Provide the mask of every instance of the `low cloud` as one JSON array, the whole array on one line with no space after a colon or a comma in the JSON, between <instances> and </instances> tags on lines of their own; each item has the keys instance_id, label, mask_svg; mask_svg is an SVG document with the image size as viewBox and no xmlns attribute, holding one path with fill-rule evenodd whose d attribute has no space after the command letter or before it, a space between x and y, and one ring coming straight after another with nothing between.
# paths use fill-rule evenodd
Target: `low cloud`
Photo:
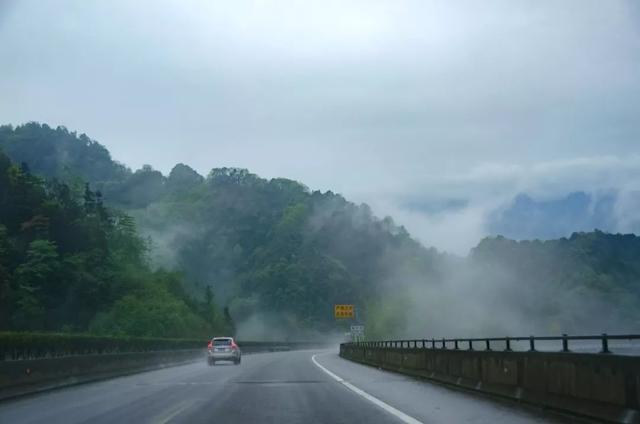
<instances>
[{"instance_id":1,"label":"low cloud","mask_svg":"<svg viewBox=\"0 0 640 424\"><path fill-rule=\"evenodd\" d=\"M576 190L621 189L624 193L616 210L621 228L632 228L633 189L624 185L638 177L637 145L640 134L640 23L638 2L585 0L542 2L507 0L445 2L426 0L372 1L294 1L284 7L276 2L237 1L232 3L188 0L88 2L65 0L58 2L11 1L0 4L0 82L0 115L7 124L36 120L85 132L107 146L117 159L136 169L146 162L165 172L181 161L204 173L213 167L240 166L266 178L283 177L299 180L312 189L330 190L372 205L377 215L392 214L426 244L463 253L487 232L486 219L495 209L508 204L518 192L540 199L559 197ZM450 204L451 198L466 205L421 212L406 203Z\"/></svg>"},{"instance_id":2,"label":"low cloud","mask_svg":"<svg viewBox=\"0 0 640 424\"><path fill-rule=\"evenodd\" d=\"M491 234L488 221L492 215L508 208L519 194L525 194L540 202L563 198L574 192L584 192L596 199L603 194L613 193L615 201L612 214L613 226L605 230L620 232L632 232L640 230L640 221L637 217L637 212L640 208L640 155L632 155L624 158L613 156L592 157L534 163L528 166L494 163L483 164L472 168L466 173L432 177L403 188L395 187L387 193L368 193L360 196L360 200L369 203L376 214L393 216L399 224L405 225L410 232L427 246L434 246L446 251L464 255L484 237ZM583 228L568 229L568 233Z\"/></svg>"}]
</instances>

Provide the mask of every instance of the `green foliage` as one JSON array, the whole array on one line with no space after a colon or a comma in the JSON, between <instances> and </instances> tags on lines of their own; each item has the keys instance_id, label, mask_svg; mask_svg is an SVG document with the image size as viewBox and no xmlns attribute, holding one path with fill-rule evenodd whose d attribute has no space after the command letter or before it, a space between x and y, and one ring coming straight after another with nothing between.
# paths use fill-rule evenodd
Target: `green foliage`
<instances>
[{"instance_id":1,"label":"green foliage","mask_svg":"<svg viewBox=\"0 0 640 424\"><path fill-rule=\"evenodd\" d=\"M57 287L53 286L60 276L60 265L57 251L54 243L47 240L34 240L29 245L26 255L26 260L17 267L14 272L15 285L14 298L16 306L12 321L17 328L34 329L44 328L46 316L45 303L50 297L57 297Z\"/></svg>"},{"instance_id":2,"label":"green foliage","mask_svg":"<svg viewBox=\"0 0 640 424\"><path fill-rule=\"evenodd\" d=\"M146 206L158 198L163 194L165 187L165 179L160 172L155 170L150 165L146 165L141 169L136 171L131 175L121 184L112 186L109 192L110 196L116 204L129 208L138 208Z\"/></svg>"},{"instance_id":3,"label":"green foliage","mask_svg":"<svg viewBox=\"0 0 640 424\"><path fill-rule=\"evenodd\" d=\"M621 235L607 234L597 230L591 233L575 233L569 238L545 241L524 241L518 242L500 237L484 239L472 252L471 257L476 263L488 264L487 266L499 266L510 269L528 280L544 280L568 289L583 286L605 292L620 289L629 291L632 295L640 295L640 263L637 259L640 255L640 239L633 234Z\"/></svg>"},{"instance_id":4,"label":"green foliage","mask_svg":"<svg viewBox=\"0 0 640 424\"><path fill-rule=\"evenodd\" d=\"M412 306L410 299L403 293L397 293L395 295L372 301L367 306L367 319L366 323L367 335L369 339L377 340L388 339L396 337L403 332L407 325L406 316L406 310Z\"/></svg>"},{"instance_id":5,"label":"green foliage","mask_svg":"<svg viewBox=\"0 0 640 424\"><path fill-rule=\"evenodd\" d=\"M640 310L636 307L640 302L640 238L632 234L608 234L597 230L589 233L575 233L569 238L545 241L515 241L500 237L484 239L471 253L470 262L477 267L478 272L502 282L508 295L515 299L528 299L523 308L548 320L548 332L561 328L565 331L584 331L596 327L602 329L612 328L618 331L635 331L640 323Z\"/></svg>"},{"instance_id":6,"label":"green foliage","mask_svg":"<svg viewBox=\"0 0 640 424\"><path fill-rule=\"evenodd\" d=\"M166 181L167 190L173 192L178 192L182 190L188 190L200 184L204 181L204 178L198 174L195 170L184 164L177 164L171 171Z\"/></svg>"},{"instance_id":7,"label":"green foliage","mask_svg":"<svg viewBox=\"0 0 640 424\"><path fill-rule=\"evenodd\" d=\"M32 123L14 127L8 126L0 126L0 148L17 163L27 163L31 172L48 177L80 176L84 181L94 183L100 181L118 181L130 174L129 170L122 165L112 161L109 152L105 147L90 139L84 134L78 135L60 126L54 129L45 124Z\"/></svg>"},{"instance_id":8,"label":"green foliage","mask_svg":"<svg viewBox=\"0 0 640 424\"><path fill-rule=\"evenodd\" d=\"M6 226L0 224L0 305L8 305L11 296L9 264L10 258L10 243L8 237ZM9 318L8 314L9 314L8 308L5 307L0 310L0 328L6 328Z\"/></svg>"},{"instance_id":9,"label":"green foliage","mask_svg":"<svg viewBox=\"0 0 640 424\"><path fill-rule=\"evenodd\" d=\"M201 334L208 331L233 332L232 314L238 321L263 312L278 314L287 330L336 330L331 307L336 303L355 303L371 334L388 335L407 325L406 310L411 308L410 288L442 284L455 272L467 270L466 278L479 281L476 289L489 293L496 286L502 302L518 306L522 313L548 317L549 328L578 328L586 317L567 307L569 303L586 305L597 300L616 307L605 319L640 323L636 306L640 296L640 239L634 236L608 235L598 232L547 242L516 242L502 238L483 240L468 259L458 261L422 246L390 218L376 219L367 205L356 205L331 192L312 191L298 182L281 178L265 180L241 168L214 168L205 178L184 164L177 164L167 178L149 166L134 172L113 161L105 148L96 142L63 129L32 123L18 127L0 126L0 146L17 163L26 162L26 167L13 165L6 156L0 155L0 302L0 328L57 330L63 328L118 334L159 335ZM434 309L443 310L456 300L452 295L444 303L434 299ZM179 270L184 277L172 272L150 270L159 265ZM45 182L34 174L51 178Z\"/></svg>"},{"instance_id":10,"label":"green foliage","mask_svg":"<svg viewBox=\"0 0 640 424\"><path fill-rule=\"evenodd\" d=\"M94 333L162 337L209 336L213 331L227 328L228 324L212 304L206 308L188 296L183 287L182 277L176 273L150 270L147 257L147 244L138 234L133 219L120 211L104 206L100 192L92 191L88 184L80 191L56 180L45 181L30 174L26 166L15 166L0 152L0 330L58 331L63 330L85 331L90 328Z\"/></svg>"},{"instance_id":11,"label":"green foliage","mask_svg":"<svg viewBox=\"0 0 640 424\"><path fill-rule=\"evenodd\" d=\"M114 336L100 336L84 334L47 333L29 332L0 332L0 360L10 360L77 355L165 351L192 349L204 350L211 338L181 338L177 339L171 338L130 337ZM324 345L324 341L306 342L280 342L276 344L272 342L239 340L238 344L247 351L265 351L280 348L317 348Z\"/></svg>"},{"instance_id":12,"label":"green foliage","mask_svg":"<svg viewBox=\"0 0 640 424\"><path fill-rule=\"evenodd\" d=\"M141 294L131 294L128 287L144 285L136 275L145 267L147 243L136 237L132 217L139 223L141 232L152 238L154 263L176 267L183 272L189 285L188 294L200 300L198 305L185 304L202 318L226 328L232 328L230 315L243 317L263 311L276 311L300 328L333 329L332 303L363 303L375 296L379 286L393 277L398 264L408 273L421 272L427 280L437 273L435 264L438 253L423 248L389 218L377 220L366 205L356 206L334 193L310 192L303 184L282 178L265 180L241 168L215 168L204 178L184 164L176 165L167 178L147 165L134 173L116 164L99 144L66 131L32 123L14 129L5 127L0 132L0 143L15 160L24 161L38 174L57 178L65 183L55 187L57 203L62 203L75 214L49 227L66 234L71 222L77 222L83 214L76 207L79 188L73 172L98 188L103 196L85 187L78 200L95 222L89 226L92 249L85 249L71 258L86 281L81 287L102 287L108 300L91 306L102 313L91 328L118 333L146 334L141 328L125 325L125 321L140 321L153 331L173 331L168 324L154 319L161 311L158 303L149 303ZM105 225L103 200L109 205L126 209L127 214L109 209L110 220ZM83 264L91 259L106 275L96 277ZM216 289L216 302L207 303L203 284ZM86 156L99 163L94 173L81 162ZM232 305L226 317L217 310L216 303ZM172 311L180 310L181 306L170 302ZM34 150L46 160L36 160ZM35 231L40 223L36 220L31 224ZM104 311L105 305L113 305L115 309Z\"/></svg>"},{"instance_id":13,"label":"green foliage","mask_svg":"<svg viewBox=\"0 0 640 424\"><path fill-rule=\"evenodd\" d=\"M138 337L147 337L158 334L176 338L181 336L192 337L198 335L206 334L208 329L204 322L192 313L184 302L173 297L165 291L159 290L143 291L140 295L127 295L117 301L108 312L97 316L93 321L90 330L100 334L130 335Z\"/></svg>"},{"instance_id":14,"label":"green foliage","mask_svg":"<svg viewBox=\"0 0 640 424\"><path fill-rule=\"evenodd\" d=\"M178 339L164 338L146 338L99 336L80 334L66 334L27 332L0 332L0 359L22 359L27 358L90 354L109 353L141 352L183 349L202 349L206 344L207 338L194 339L182 338Z\"/></svg>"}]
</instances>

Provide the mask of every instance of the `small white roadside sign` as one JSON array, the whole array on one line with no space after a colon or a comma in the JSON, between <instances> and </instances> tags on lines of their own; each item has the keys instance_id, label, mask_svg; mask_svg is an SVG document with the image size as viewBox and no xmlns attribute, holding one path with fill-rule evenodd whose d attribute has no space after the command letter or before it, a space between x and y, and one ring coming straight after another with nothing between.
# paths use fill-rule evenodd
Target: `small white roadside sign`
<instances>
[{"instance_id":1,"label":"small white roadside sign","mask_svg":"<svg viewBox=\"0 0 640 424\"><path fill-rule=\"evenodd\" d=\"M365 329L364 325L353 325L350 327L352 336L359 337L363 337L364 335L364 329Z\"/></svg>"}]
</instances>

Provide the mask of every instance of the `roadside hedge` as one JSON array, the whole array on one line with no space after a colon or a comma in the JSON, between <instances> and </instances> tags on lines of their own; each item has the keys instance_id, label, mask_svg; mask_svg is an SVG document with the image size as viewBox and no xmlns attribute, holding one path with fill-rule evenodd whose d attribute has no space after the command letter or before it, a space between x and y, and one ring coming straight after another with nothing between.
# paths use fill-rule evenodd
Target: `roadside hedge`
<instances>
[{"instance_id":1,"label":"roadside hedge","mask_svg":"<svg viewBox=\"0 0 640 424\"><path fill-rule=\"evenodd\" d=\"M179 350L194 349L205 349L209 340L153 338L120 337L112 336L100 336L81 334L52 333L8 332L0 332L0 361L59 357L79 355L86 355ZM326 343L313 342L242 341L237 342L243 352L257 352L315 348L325 346Z\"/></svg>"},{"instance_id":2,"label":"roadside hedge","mask_svg":"<svg viewBox=\"0 0 640 424\"><path fill-rule=\"evenodd\" d=\"M207 340L179 339L145 338L104 336L77 334L34 333L0 332L0 360L13 360L96 354L142 352L193 349L205 349L207 344Z\"/></svg>"}]
</instances>

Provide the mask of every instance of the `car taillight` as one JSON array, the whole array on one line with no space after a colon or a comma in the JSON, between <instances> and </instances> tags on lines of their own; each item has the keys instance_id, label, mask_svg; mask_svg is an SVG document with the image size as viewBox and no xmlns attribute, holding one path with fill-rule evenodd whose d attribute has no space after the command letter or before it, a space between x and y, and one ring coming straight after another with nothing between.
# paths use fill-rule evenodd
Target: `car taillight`
<instances>
[{"instance_id":1,"label":"car taillight","mask_svg":"<svg viewBox=\"0 0 640 424\"><path fill-rule=\"evenodd\" d=\"M209 342L207 346L207 347L210 351L212 348L212 342Z\"/></svg>"}]
</instances>

